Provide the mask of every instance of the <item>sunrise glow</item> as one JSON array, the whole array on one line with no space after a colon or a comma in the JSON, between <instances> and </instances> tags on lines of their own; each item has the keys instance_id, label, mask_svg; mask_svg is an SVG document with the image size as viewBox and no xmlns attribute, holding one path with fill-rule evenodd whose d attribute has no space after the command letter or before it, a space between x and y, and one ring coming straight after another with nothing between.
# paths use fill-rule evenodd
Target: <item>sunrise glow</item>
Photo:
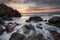
<instances>
[{"instance_id":1,"label":"sunrise glow","mask_svg":"<svg viewBox=\"0 0 60 40\"><path fill-rule=\"evenodd\" d=\"M26 9L17 9L17 11L19 11L21 13L29 13L30 11Z\"/></svg>"}]
</instances>

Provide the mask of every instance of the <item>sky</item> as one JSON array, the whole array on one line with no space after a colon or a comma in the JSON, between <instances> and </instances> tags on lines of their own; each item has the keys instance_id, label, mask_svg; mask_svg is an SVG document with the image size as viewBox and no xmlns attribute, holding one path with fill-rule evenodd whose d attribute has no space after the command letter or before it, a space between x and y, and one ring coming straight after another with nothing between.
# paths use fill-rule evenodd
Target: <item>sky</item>
<instances>
[{"instance_id":1,"label":"sky","mask_svg":"<svg viewBox=\"0 0 60 40\"><path fill-rule=\"evenodd\" d=\"M39 13L44 12L60 12L60 0L0 0L0 3L4 3L9 6L13 8L14 9L15 9L22 13L35 13L33 12L37 13L35 12L41 12Z\"/></svg>"}]
</instances>

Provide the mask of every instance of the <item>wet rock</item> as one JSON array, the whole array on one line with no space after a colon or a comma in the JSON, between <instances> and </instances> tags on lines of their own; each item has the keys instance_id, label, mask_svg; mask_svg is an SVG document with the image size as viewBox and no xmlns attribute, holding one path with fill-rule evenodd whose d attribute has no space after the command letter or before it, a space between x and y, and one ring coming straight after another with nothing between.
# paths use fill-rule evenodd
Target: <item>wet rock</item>
<instances>
[{"instance_id":1,"label":"wet rock","mask_svg":"<svg viewBox=\"0 0 60 40\"><path fill-rule=\"evenodd\" d=\"M0 35L2 35L3 34L4 30L1 24L0 27Z\"/></svg>"},{"instance_id":2,"label":"wet rock","mask_svg":"<svg viewBox=\"0 0 60 40\"><path fill-rule=\"evenodd\" d=\"M34 26L31 24L27 24L23 26L27 29L34 29Z\"/></svg>"},{"instance_id":3,"label":"wet rock","mask_svg":"<svg viewBox=\"0 0 60 40\"><path fill-rule=\"evenodd\" d=\"M5 25L5 24L4 20L1 20L0 18L0 25Z\"/></svg>"},{"instance_id":4,"label":"wet rock","mask_svg":"<svg viewBox=\"0 0 60 40\"><path fill-rule=\"evenodd\" d=\"M33 25L31 24L27 24L23 26L24 30L23 28L24 33L29 33L30 31L31 30L35 32L36 32L36 31Z\"/></svg>"},{"instance_id":5,"label":"wet rock","mask_svg":"<svg viewBox=\"0 0 60 40\"><path fill-rule=\"evenodd\" d=\"M43 24L39 23L35 26L39 29L43 29L44 28L40 26Z\"/></svg>"},{"instance_id":6,"label":"wet rock","mask_svg":"<svg viewBox=\"0 0 60 40\"><path fill-rule=\"evenodd\" d=\"M24 40L25 36L26 35L24 35L16 32L12 34L9 40Z\"/></svg>"},{"instance_id":7,"label":"wet rock","mask_svg":"<svg viewBox=\"0 0 60 40\"><path fill-rule=\"evenodd\" d=\"M37 25L36 27L39 29L43 29L44 28Z\"/></svg>"},{"instance_id":8,"label":"wet rock","mask_svg":"<svg viewBox=\"0 0 60 40\"><path fill-rule=\"evenodd\" d=\"M60 40L60 33L55 32L57 31L50 30L50 32L54 38L54 40Z\"/></svg>"},{"instance_id":9,"label":"wet rock","mask_svg":"<svg viewBox=\"0 0 60 40\"><path fill-rule=\"evenodd\" d=\"M44 22L47 22L47 20L44 20Z\"/></svg>"},{"instance_id":10,"label":"wet rock","mask_svg":"<svg viewBox=\"0 0 60 40\"><path fill-rule=\"evenodd\" d=\"M42 34L40 33L39 32L36 36L36 39L39 40L46 40Z\"/></svg>"},{"instance_id":11,"label":"wet rock","mask_svg":"<svg viewBox=\"0 0 60 40\"><path fill-rule=\"evenodd\" d=\"M12 24L16 26L18 25L22 25L15 22L10 22L7 24Z\"/></svg>"},{"instance_id":12,"label":"wet rock","mask_svg":"<svg viewBox=\"0 0 60 40\"><path fill-rule=\"evenodd\" d=\"M16 27L16 23L15 22L11 23L13 22L9 23L8 24L6 28L6 30L8 33L14 31L15 27Z\"/></svg>"},{"instance_id":13,"label":"wet rock","mask_svg":"<svg viewBox=\"0 0 60 40\"><path fill-rule=\"evenodd\" d=\"M32 36L28 36L27 39L30 40L45 40L45 39L41 33L39 33L37 34Z\"/></svg>"},{"instance_id":14,"label":"wet rock","mask_svg":"<svg viewBox=\"0 0 60 40\"><path fill-rule=\"evenodd\" d=\"M60 27L60 17L56 16L55 16L48 20L49 23L54 25L58 27Z\"/></svg>"},{"instance_id":15,"label":"wet rock","mask_svg":"<svg viewBox=\"0 0 60 40\"><path fill-rule=\"evenodd\" d=\"M40 22L44 20L42 18L38 16L33 16L35 17L31 17L27 20L25 21L28 22L32 22L30 21L36 22Z\"/></svg>"}]
</instances>

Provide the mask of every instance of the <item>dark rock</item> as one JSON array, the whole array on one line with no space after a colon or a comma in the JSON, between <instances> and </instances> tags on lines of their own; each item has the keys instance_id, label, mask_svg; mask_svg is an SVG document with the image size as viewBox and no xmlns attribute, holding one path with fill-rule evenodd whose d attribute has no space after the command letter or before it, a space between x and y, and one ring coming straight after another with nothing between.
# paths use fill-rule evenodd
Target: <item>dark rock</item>
<instances>
[{"instance_id":1,"label":"dark rock","mask_svg":"<svg viewBox=\"0 0 60 40\"><path fill-rule=\"evenodd\" d=\"M43 24L39 23L35 26L39 29L43 29L44 28L40 26Z\"/></svg>"},{"instance_id":2,"label":"dark rock","mask_svg":"<svg viewBox=\"0 0 60 40\"><path fill-rule=\"evenodd\" d=\"M29 36L28 35L27 40L45 40L44 36L40 33L37 34L33 36Z\"/></svg>"},{"instance_id":3,"label":"dark rock","mask_svg":"<svg viewBox=\"0 0 60 40\"><path fill-rule=\"evenodd\" d=\"M7 28L6 26L6 30L8 33L14 31L14 30L16 26L15 22L11 23L8 23Z\"/></svg>"},{"instance_id":4,"label":"dark rock","mask_svg":"<svg viewBox=\"0 0 60 40\"><path fill-rule=\"evenodd\" d=\"M47 22L47 20L43 20L46 22Z\"/></svg>"},{"instance_id":5,"label":"dark rock","mask_svg":"<svg viewBox=\"0 0 60 40\"><path fill-rule=\"evenodd\" d=\"M5 19L10 20L11 18L9 17L21 17L21 13L20 13L16 10L15 10L10 7L9 7L5 4L1 3L0 6L0 19L7 20Z\"/></svg>"},{"instance_id":6,"label":"dark rock","mask_svg":"<svg viewBox=\"0 0 60 40\"><path fill-rule=\"evenodd\" d=\"M7 24L12 24L16 26L19 25L21 25L15 22L10 22Z\"/></svg>"},{"instance_id":7,"label":"dark rock","mask_svg":"<svg viewBox=\"0 0 60 40\"><path fill-rule=\"evenodd\" d=\"M4 20L1 20L0 18L0 25L5 25L5 24Z\"/></svg>"},{"instance_id":8,"label":"dark rock","mask_svg":"<svg viewBox=\"0 0 60 40\"><path fill-rule=\"evenodd\" d=\"M40 22L44 20L42 18L38 16L33 16L35 17L30 17L28 21L27 19L26 22L32 22L30 21L36 22Z\"/></svg>"},{"instance_id":9,"label":"dark rock","mask_svg":"<svg viewBox=\"0 0 60 40\"><path fill-rule=\"evenodd\" d=\"M35 27L31 24L27 24L23 26L27 29L33 29Z\"/></svg>"},{"instance_id":10,"label":"dark rock","mask_svg":"<svg viewBox=\"0 0 60 40\"><path fill-rule=\"evenodd\" d=\"M49 23L54 25L58 27L60 27L60 17L56 16L55 16L48 20Z\"/></svg>"},{"instance_id":11,"label":"dark rock","mask_svg":"<svg viewBox=\"0 0 60 40\"><path fill-rule=\"evenodd\" d=\"M2 35L4 31L3 27L0 25L0 35Z\"/></svg>"},{"instance_id":12,"label":"dark rock","mask_svg":"<svg viewBox=\"0 0 60 40\"><path fill-rule=\"evenodd\" d=\"M18 33L13 33L10 38L9 40L24 40L25 36L25 35Z\"/></svg>"},{"instance_id":13,"label":"dark rock","mask_svg":"<svg viewBox=\"0 0 60 40\"><path fill-rule=\"evenodd\" d=\"M60 40L60 33L55 32L57 31L50 30L50 32L54 38L54 40Z\"/></svg>"},{"instance_id":14,"label":"dark rock","mask_svg":"<svg viewBox=\"0 0 60 40\"><path fill-rule=\"evenodd\" d=\"M29 20L26 20L26 22L29 22Z\"/></svg>"},{"instance_id":15,"label":"dark rock","mask_svg":"<svg viewBox=\"0 0 60 40\"><path fill-rule=\"evenodd\" d=\"M37 25L36 27L39 29L43 29L43 27Z\"/></svg>"},{"instance_id":16,"label":"dark rock","mask_svg":"<svg viewBox=\"0 0 60 40\"><path fill-rule=\"evenodd\" d=\"M36 39L39 40L46 40L42 34L40 33L39 32L36 36Z\"/></svg>"},{"instance_id":17,"label":"dark rock","mask_svg":"<svg viewBox=\"0 0 60 40\"><path fill-rule=\"evenodd\" d=\"M33 30L35 33L36 31L33 25L31 24L27 24L23 26L25 30L23 30L25 34L27 32L28 34L30 30Z\"/></svg>"}]
</instances>

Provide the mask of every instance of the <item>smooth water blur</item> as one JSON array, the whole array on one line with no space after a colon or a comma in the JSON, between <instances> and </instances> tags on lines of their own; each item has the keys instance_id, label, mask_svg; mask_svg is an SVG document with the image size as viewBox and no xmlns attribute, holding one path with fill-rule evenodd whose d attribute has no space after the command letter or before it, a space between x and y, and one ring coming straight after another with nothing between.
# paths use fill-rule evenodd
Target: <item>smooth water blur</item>
<instances>
[{"instance_id":1,"label":"smooth water blur","mask_svg":"<svg viewBox=\"0 0 60 40\"><path fill-rule=\"evenodd\" d=\"M14 18L13 17L14 21L6 21L6 23L11 22L16 22L22 25L16 26L15 30L11 33L8 33L4 32L4 34L0 36L0 40L9 40L10 37L12 33L16 32L19 28L20 30L22 26L29 23L25 22L25 21L29 19L30 16L23 16L20 18ZM52 36L48 30L45 29L54 30L60 33L59 29L60 31L60 28L57 28L53 26L51 26L47 24L45 23L47 22L41 21L43 22L38 22L42 24L41 27L44 29L38 29L35 27L36 32L38 33L39 32L43 34L46 40L54 40L53 36ZM44 19L42 20L47 20L51 18L53 16L40 16ZM35 26L39 23L29 22ZM50 39L48 39L49 36ZM21 31L22 31L22 30L21 29Z\"/></svg>"}]
</instances>

